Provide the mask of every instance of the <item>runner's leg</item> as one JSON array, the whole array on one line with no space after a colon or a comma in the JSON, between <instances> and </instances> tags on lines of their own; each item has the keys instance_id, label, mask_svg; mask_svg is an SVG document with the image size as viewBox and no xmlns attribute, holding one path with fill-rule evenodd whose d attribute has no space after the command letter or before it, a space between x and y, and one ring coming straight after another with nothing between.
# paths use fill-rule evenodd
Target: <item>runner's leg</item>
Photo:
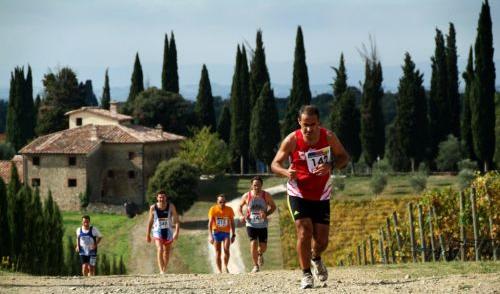
<instances>
[{"instance_id":1,"label":"runner's leg","mask_svg":"<svg viewBox=\"0 0 500 294\"><path fill-rule=\"evenodd\" d=\"M221 267L221 242L215 241L214 242L215 254L216 264L218 272L219 273L221 273L222 272Z\"/></svg>"},{"instance_id":2,"label":"runner's leg","mask_svg":"<svg viewBox=\"0 0 500 294\"><path fill-rule=\"evenodd\" d=\"M253 239L255 240L251 240L250 245L250 251L254 265L257 266L258 264L258 260L259 248L258 244L259 244L257 239Z\"/></svg>"},{"instance_id":3,"label":"runner's leg","mask_svg":"<svg viewBox=\"0 0 500 294\"><path fill-rule=\"evenodd\" d=\"M163 245L163 263L164 267L163 271L166 272L169 261L170 250L171 248L171 243L166 244L165 242Z\"/></svg>"},{"instance_id":4,"label":"runner's leg","mask_svg":"<svg viewBox=\"0 0 500 294\"><path fill-rule=\"evenodd\" d=\"M155 244L157 248L157 258L158 266L161 274L162 273L164 272L164 270L163 270L165 266L164 267L163 254L163 248L162 244L160 240L155 240Z\"/></svg>"},{"instance_id":5,"label":"runner's leg","mask_svg":"<svg viewBox=\"0 0 500 294\"><path fill-rule=\"evenodd\" d=\"M231 242L229 237L223 240L224 247L224 263L226 271L226 273L228 269L227 268L230 256L230 246Z\"/></svg>"},{"instance_id":6,"label":"runner's leg","mask_svg":"<svg viewBox=\"0 0 500 294\"><path fill-rule=\"evenodd\" d=\"M312 252L312 258L319 257L320 257L322 252L325 251L328 245L329 229L329 225L325 224L315 223L313 226Z\"/></svg>"},{"instance_id":7,"label":"runner's leg","mask_svg":"<svg viewBox=\"0 0 500 294\"><path fill-rule=\"evenodd\" d=\"M302 270L310 268L311 252L311 243L313 232L313 226L312 222L310 218L302 218L295 221L295 224L297 236L297 247L296 247L299 259L299 263Z\"/></svg>"}]
</instances>

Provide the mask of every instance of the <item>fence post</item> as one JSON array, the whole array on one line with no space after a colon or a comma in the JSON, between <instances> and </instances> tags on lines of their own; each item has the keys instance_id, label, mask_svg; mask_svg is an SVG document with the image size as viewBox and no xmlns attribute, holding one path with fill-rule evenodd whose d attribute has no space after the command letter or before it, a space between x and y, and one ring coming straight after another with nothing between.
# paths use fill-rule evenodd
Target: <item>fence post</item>
<instances>
[{"instance_id":1,"label":"fence post","mask_svg":"<svg viewBox=\"0 0 500 294\"><path fill-rule=\"evenodd\" d=\"M363 240L362 244L363 256L363 261L364 265L367 265L367 261L366 248L366 240Z\"/></svg>"},{"instance_id":2,"label":"fence post","mask_svg":"<svg viewBox=\"0 0 500 294\"><path fill-rule=\"evenodd\" d=\"M415 241L414 231L413 220L413 216L412 212L413 208L412 203L408 203L408 214L410 230L410 238L412 261L415 262L416 262Z\"/></svg>"},{"instance_id":3,"label":"fence post","mask_svg":"<svg viewBox=\"0 0 500 294\"><path fill-rule=\"evenodd\" d=\"M393 246L391 230L390 225L390 220L387 216L386 220L387 238L388 242L388 246L390 254L392 259L392 263L396 263L396 259L394 249L393 251Z\"/></svg>"},{"instance_id":4,"label":"fence post","mask_svg":"<svg viewBox=\"0 0 500 294\"><path fill-rule=\"evenodd\" d=\"M361 251L359 243L357 246L357 257L358 265L361 265Z\"/></svg>"},{"instance_id":5,"label":"fence post","mask_svg":"<svg viewBox=\"0 0 500 294\"><path fill-rule=\"evenodd\" d=\"M369 237L369 247L371 260L371 264L374 265L375 263L374 255L373 242L371 235Z\"/></svg>"},{"instance_id":6,"label":"fence post","mask_svg":"<svg viewBox=\"0 0 500 294\"><path fill-rule=\"evenodd\" d=\"M465 213L464 192L462 190L459 194L460 213L459 217L460 237L460 251L461 261L465 261L465 247L466 243L465 234L465 229L464 225Z\"/></svg>"},{"instance_id":7,"label":"fence post","mask_svg":"<svg viewBox=\"0 0 500 294\"><path fill-rule=\"evenodd\" d=\"M425 262L426 260L425 256L426 252L426 245L424 233L423 213L422 205L419 204L418 207L418 218L420 234L421 244L421 254L422 262Z\"/></svg>"},{"instance_id":8,"label":"fence post","mask_svg":"<svg viewBox=\"0 0 500 294\"><path fill-rule=\"evenodd\" d=\"M433 232L433 222L431 209L429 209L428 217L429 223L430 237L431 253L432 257L432 261L434 262L436 261L435 254L435 246Z\"/></svg>"},{"instance_id":9,"label":"fence post","mask_svg":"<svg viewBox=\"0 0 500 294\"><path fill-rule=\"evenodd\" d=\"M491 242L493 256L493 260L496 261L497 259L497 249L495 239L496 241L495 235L493 231L493 220L491 216L491 212L492 202L490 196L488 192L486 192L487 199L489 204L488 219L489 227Z\"/></svg>"},{"instance_id":10,"label":"fence post","mask_svg":"<svg viewBox=\"0 0 500 294\"><path fill-rule=\"evenodd\" d=\"M472 188L471 191L470 197L473 223L474 241L475 258L476 262L480 260L479 251L479 247L478 240L479 236L478 229L478 222L476 212L476 192L474 188Z\"/></svg>"},{"instance_id":11,"label":"fence post","mask_svg":"<svg viewBox=\"0 0 500 294\"><path fill-rule=\"evenodd\" d=\"M445 253L446 255L445 248L443 238L441 232L438 233L438 238L440 245L441 250L440 257L444 260L442 261L446 261ZM436 222L436 225L439 231L439 225L437 221L437 215L435 211L435 207L433 205L432 208L431 207L433 217Z\"/></svg>"},{"instance_id":12,"label":"fence post","mask_svg":"<svg viewBox=\"0 0 500 294\"><path fill-rule=\"evenodd\" d=\"M379 230L380 236L379 241L379 245L380 253L382 261L382 263L387 264L387 257L385 253L384 246L384 232L382 228L380 229Z\"/></svg>"},{"instance_id":13,"label":"fence post","mask_svg":"<svg viewBox=\"0 0 500 294\"><path fill-rule=\"evenodd\" d=\"M402 243L401 238L399 232L399 228L397 214L394 210L393 215L394 229L399 253L402 254ZM401 259L404 260L404 259L401 255Z\"/></svg>"}]
</instances>

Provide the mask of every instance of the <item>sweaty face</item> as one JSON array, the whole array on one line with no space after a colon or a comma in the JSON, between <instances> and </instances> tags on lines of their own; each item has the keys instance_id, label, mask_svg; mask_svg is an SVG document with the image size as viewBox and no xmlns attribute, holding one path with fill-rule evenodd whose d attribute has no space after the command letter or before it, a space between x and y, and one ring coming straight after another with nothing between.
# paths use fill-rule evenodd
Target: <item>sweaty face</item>
<instances>
[{"instance_id":1,"label":"sweaty face","mask_svg":"<svg viewBox=\"0 0 500 294\"><path fill-rule=\"evenodd\" d=\"M85 218L83 218L82 221L82 226L86 228L88 228L90 224L90 220L89 220Z\"/></svg>"},{"instance_id":2,"label":"sweaty face","mask_svg":"<svg viewBox=\"0 0 500 294\"><path fill-rule=\"evenodd\" d=\"M298 120L298 122L301 128L301 131L304 136L307 140L312 140L316 139L319 134L320 126L320 122L317 116L315 115L309 115L305 113L303 113Z\"/></svg>"},{"instance_id":3,"label":"sweaty face","mask_svg":"<svg viewBox=\"0 0 500 294\"><path fill-rule=\"evenodd\" d=\"M218 197L217 200L217 204L222 208L226 207L225 206L226 201L224 197Z\"/></svg>"},{"instance_id":4,"label":"sweaty face","mask_svg":"<svg viewBox=\"0 0 500 294\"><path fill-rule=\"evenodd\" d=\"M167 196L164 194L158 194L157 197L157 201L161 203L162 203L166 202Z\"/></svg>"},{"instance_id":5,"label":"sweaty face","mask_svg":"<svg viewBox=\"0 0 500 294\"><path fill-rule=\"evenodd\" d=\"M262 188L262 184L259 180L255 180L253 181L252 181L251 185L251 189L257 192L260 192Z\"/></svg>"}]
</instances>

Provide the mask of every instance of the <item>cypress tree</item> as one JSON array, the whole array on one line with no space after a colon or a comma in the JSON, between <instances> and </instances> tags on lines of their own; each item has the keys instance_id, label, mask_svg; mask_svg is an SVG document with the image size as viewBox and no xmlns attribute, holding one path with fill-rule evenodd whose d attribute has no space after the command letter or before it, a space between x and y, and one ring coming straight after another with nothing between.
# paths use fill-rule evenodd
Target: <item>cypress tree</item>
<instances>
[{"instance_id":1,"label":"cypress tree","mask_svg":"<svg viewBox=\"0 0 500 294\"><path fill-rule=\"evenodd\" d=\"M202 126L208 126L213 133L216 130L215 113L213 102L213 98L209 76L205 63L202 68L200 81L199 84L199 89L196 102L195 109L196 115L197 113L198 120Z\"/></svg>"},{"instance_id":2,"label":"cypress tree","mask_svg":"<svg viewBox=\"0 0 500 294\"><path fill-rule=\"evenodd\" d=\"M40 108L41 102L41 98L39 94L38 93L34 102L35 113L34 118L35 116L35 126L38 119L38 113ZM36 131L36 126L35 129Z\"/></svg>"},{"instance_id":3,"label":"cypress tree","mask_svg":"<svg viewBox=\"0 0 500 294\"><path fill-rule=\"evenodd\" d=\"M135 99L138 94L144 91L143 72L138 53L136 53L134 65L134 68L131 79L131 83L130 90L127 102L127 110L131 110L133 106L134 102Z\"/></svg>"},{"instance_id":4,"label":"cypress tree","mask_svg":"<svg viewBox=\"0 0 500 294\"><path fill-rule=\"evenodd\" d=\"M45 230L46 226L45 219L43 215L43 209L40 197L39 189L38 188L31 192L33 196L32 199L31 210L28 214L32 215L32 220L31 222L33 227L32 231L30 249L30 255L32 271L35 274L46 274L46 269L44 268L47 263L46 259L49 258L45 255L36 253L43 252L46 248L47 241L45 235L46 231Z\"/></svg>"},{"instance_id":5,"label":"cypress tree","mask_svg":"<svg viewBox=\"0 0 500 294\"><path fill-rule=\"evenodd\" d=\"M428 115L428 103L425 89L423 85L424 81L423 77L423 73L421 73L417 70L415 74L415 88L416 93L415 114L415 123L417 127L416 134L416 140L417 146L414 150L415 162L415 167L418 167L419 163L427 159L428 151L429 134Z\"/></svg>"},{"instance_id":6,"label":"cypress tree","mask_svg":"<svg viewBox=\"0 0 500 294\"><path fill-rule=\"evenodd\" d=\"M240 84L241 102L242 110L245 110L245 115L240 117L243 121L243 129L242 137L243 139L241 147L243 157L244 161L244 171L249 171L249 167L250 168L254 166L254 158L251 156L250 151L249 143L251 115L250 100L250 76L247 57L245 45L242 45L241 53Z\"/></svg>"},{"instance_id":7,"label":"cypress tree","mask_svg":"<svg viewBox=\"0 0 500 294\"><path fill-rule=\"evenodd\" d=\"M26 229L28 228L27 223L28 219L26 217L26 207L29 200L28 195L26 195L26 188L21 187L19 191L15 196L12 214L14 220L11 222L12 228L12 237L13 247L12 245L13 252L14 262L16 270L24 271L25 269L24 265L25 265L23 257L23 250L25 250L26 240Z\"/></svg>"},{"instance_id":8,"label":"cypress tree","mask_svg":"<svg viewBox=\"0 0 500 294\"><path fill-rule=\"evenodd\" d=\"M66 249L64 252L65 256L65 258L66 274L71 276L74 275L79 275L81 271L79 256L77 252L75 252L75 246L74 239L73 235L71 236L67 236Z\"/></svg>"},{"instance_id":9,"label":"cypress tree","mask_svg":"<svg viewBox=\"0 0 500 294\"><path fill-rule=\"evenodd\" d=\"M292 87L283 124L283 133L285 136L295 130L299 127L297 119L298 111L302 105L308 105L311 101L311 94L309 84L303 36L301 27L299 26L297 30L293 72L293 76Z\"/></svg>"},{"instance_id":10,"label":"cypress tree","mask_svg":"<svg viewBox=\"0 0 500 294\"><path fill-rule=\"evenodd\" d=\"M385 129L384 118L382 110L382 102L383 94L382 83L383 79L382 72L382 68L380 63L374 53L371 58L366 57L365 64L365 80L363 84L363 90L361 102L361 140L364 159L367 164L370 168L377 158L383 158L385 145Z\"/></svg>"},{"instance_id":11,"label":"cypress tree","mask_svg":"<svg viewBox=\"0 0 500 294\"><path fill-rule=\"evenodd\" d=\"M33 237L36 233L36 219L32 192L28 185L23 185L19 192L17 201L21 201L24 211L23 218L24 216L23 225L23 238L19 240L18 246L20 247L20 251L17 262L19 272L20 271L30 273L35 273L34 263L38 265L39 258L34 258L32 254L35 254L36 242ZM19 226L16 231L19 232Z\"/></svg>"},{"instance_id":12,"label":"cypress tree","mask_svg":"<svg viewBox=\"0 0 500 294\"><path fill-rule=\"evenodd\" d=\"M105 80L102 94L101 101L101 108L109 110L110 106L111 97L110 93L109 78L108 73L108 69L106 69L105 74Z\"/></svg>"},{"instance_id":13,"label":"cypress tree","mask_svg":"<svg viewBox=\"0 0 500 294\"><path fill-rule=\"evenodd\" d=\"M475 70L473 86L473 93L470 100L472 133L474 148L474 152L478 158L483 164L485 172L491 167L493 155L495 150L495 106L494 102L495 88L495 67L493 59L494 51L493 45L492 24L490 13L490 7L487 0L482 4L482 6L478 22L477 34L474 48L475 58Z\"/></svg>"},{"instance_id":14,"label":"cypress tree","mask_svg":"<svg viewBox=\"0 0 500 294\"><path fill-rule=\"evenodd\" d=\"M463 97L462 117L461 122L461 143L463 151L466 157L472 160L476 160L477 159L474 153L474 149L472 136L471 121L471 114L470 103L472 94L472 84L474 80L473 55L473 51L471 46L469 53L466 69L462 76L465 82L465 89Z\"/></svg>"},{"instance_id":15,"label":"cypress tree","mask_svg":"<svg viewBox=\"0 0 500 294\"><path fill-rule=\"evenodd\" d=\"M431 59L432 63L432 69L430 95L429 108L430 147L430 159L434 159L438 151L438 146L440 142L446 140L447 135L451 132L451 120L450 101L448 95L448 71L446 63L446 58L443 35L440 30L436 29L436 35L435 40L436 44L435 53Z\"/></svg>"},{"instance_id":16,"label":"cypress tree","mask_svg":"<svg viewBox=\"0 0 500 294\"><path fill-rule=\"evenodd\" d=\"M85 84L83 82L79 84L80 93L84 101L84 105L87 106L98 106L98 102L96 96L93 91L92 82L91 80L86 80Z\"/></svg>"},{"instance_id":17,"label":"cypress tree","mask_svg":"<svg viewBox=\"0 0 500 294\"><path fill-rule=\"evenodd\" d=\"M336 72L336 77L333 84L332 83L333 89L333 99L331 108L330 121L330 126L331 130L337 133L339 127L340 121L339 105L341 97L347 89L347 76L345 67L344 62L344 57L342 52L340 59L339 68L333 67L331 68Z\"/></svg>"},{"instance_id":18,"label":"cypress tree","mask_svg":"<svg viewBox=\"0 0 500 294\"><path fill-rule=\"evenodd\" d=\"M273 91L270 87L269 82L265 83L260 95L253 109L250 130L250 148L252 153L255 158L265 163L269 166L273 159L280 140L280 132L278 114Z\"/></svg>"},{"instance_id":19,"label":"cypress tree","mask_svg":"<svg viewBox=\"0 0 500 294\"><path fill-rule=\"evenodd\" d=\"M347 151L351 156L353 163L358 161L361 153L360 128L361 130L360 121L360 111L356 105L355 97L353 92L349 90L345 90L341 95L338 102L336 103L338 107L337 113L338 115L337 119L338 123L335 133Z\"/></svg>"},{"instance_id":20,"label":"cypress tree","mask_svg":"<svg viewBox=\"0 0 500 294\"><path fill-rule=\"evenodd\" d=\"M47 198L44 203L44 216L46 225L47 247L46 252L50 259L47 263L46 267L48 275L56 275L61 274L64 270L64 259L62 243L62 239L64 235L62 217L58 205L53 200L51 191L49 190Z\"/></svg>"},{"instance_id":21,"label":"cypress tree","mask_svg":"<svg viewBox=\"0 0 500 294\"><path fill-rule=\"evenodd\" d=\"M406 53L403 68L403 74L399 82L397 104L397 113L394 124L392 136L391 152L392 156L391 164L397 170L406 170L410 167L410 163L407 159L412 160L412 171L423 158L425 147L419 140L424 139L419 136L419 132L422 127L422 113L418 114L419 104L425 104L425 95L422 102L422 85L423 75L417 70L415 70L415 65L411 59L410 53ZM404 157L394 155L402 153ZM405 160L405 162L396 162L400 160Z\"/></svg>"},{"instance_id":22,"label":"cypress tree","mask_svg":"<svg viewBox=\"0 0 500 294\"><path fill-rule=\"evenodd\" d=\"M251 64L250 75L250 110L252 110L256 102L259 97L265 83L270 82L269 72L266 64L266 60L264 47L262 37L262 31L259 29L256 36L256 46Z\"/></svg>"},{"instance_id":23,"label":"cypress tree","mask_svg":"<svg viewBox=\"0 0 500 294\"><path fill-rule=\"evenodd\" d=\"M457 59L456 36L455 29L453 23L449 23L449 32L446 38L446 55L447 75L448 79L447 88L447 95L449 100L450 106L450 122L451 132L455 137L460 138L460 99L458 86L459 80L458 74Z\"/></svg>"},{"instance_id":24,"label":"cypress tree","mask_svg":"<svg viewBox=\"0 0 500 294\"><path fill-rule=\"evenodd\" d=\"M233 81L231 93L231 121L230 146L233 156L232 165L233 171L245 172L241 169L240 162L240 158L243 158L244 164L246 164L248 156L248 147L249 117L250 117L248 95L248 66L246 63L246 55L244 58L244 47L241 52L238 45L237 52L235 70L233 77Z\"/></svg>"},{"instance_id":25,"label":"cypress tree","mask_svg":"<svg viewBox=\"0 0 500 294\"><path fill-rule=\"evenodd\" d=\"M170 92L179 93L179 78L178 74L177 53L175 39L173 31L171 33L170 41L168 49L168 67L167 82L167 86L166 90Z\"/></svg>"},{"instance_id":26,"label":"cypress tree","mask_svg":"<svg viewBox=\"0 0 500 294\"><path fill-rule=\"evenodd\" d=\"M0 259L3 257L11 256L11 237L9 217L9 210L13 209L9 206L9 202L7 196L7 192L5 184L2 178L0 178L0 236L2 236L0 243Z\"/></svg>"},{"instance_id":27,"label":"cypress tree","mask_svg":"<svg viewBox=\"0 0 500 294\"><path fill-rule=\"evenodd\" d=\"M220 137L226 144L230 144L231 123L231 115L229 110L229 106L226 102L223 107L218 120L217 131Z\"/></svg>"},{"instance_id":28,"label":"cypress tree","mask_svg":"<svg viewBox=\"0 0 500 294\"><path fill-rule=\"evenodd\" d=\"M165 34L164 42L163 61L162 71L161 82L161 89L167 91L168 91L167 86L168 86L169 60L169 55L168 51L169 47L168 34Z\"/></svg>"},{"instance_id":29,"label":"cypress tree","mask_svg":"<svg viewBox=\"0 0 500 294\"><path fill-rule=\"evenodd\" d=\"M18 173L15 164L11 163L11 167L10 180L7 186L7 203L9 208L8 211L8 219L10 227L11 253L11 257L14 258L17 251L15 250L18 246L18 243L15 243L16 234L15 227L16 206L17 194L21 188L21 184L20 182Z\"/></svg>"},{"instance_id":30,"label":"cypress tree","mask_svg":"<svg viewBox=\"0 0 500 294\"><path fill-rule=\"evenodd\" d=\"M22 132L25 139L25 144L30 140L35 137L36 115L36 109L34 104L33 95L33 90L32 73L31 66L28 65L28 70L25 82L25 93L23 101L22 110L23 128Z\"/></svg>"},{"instance_id":31,"label":"cypress tree","mask_svg":"<svg viewBox=\"0 0 500 294\"><path fill-rule=\"evenodd\" d=\"M24 71L21 67L16 67L11 75L8 109L7 110L6 139L13 146L16 151L23 147L27 141L23 132L24 117L23 112L24 101L26 94L26 84L24 78Z\"/></svg>"}]
</instances>

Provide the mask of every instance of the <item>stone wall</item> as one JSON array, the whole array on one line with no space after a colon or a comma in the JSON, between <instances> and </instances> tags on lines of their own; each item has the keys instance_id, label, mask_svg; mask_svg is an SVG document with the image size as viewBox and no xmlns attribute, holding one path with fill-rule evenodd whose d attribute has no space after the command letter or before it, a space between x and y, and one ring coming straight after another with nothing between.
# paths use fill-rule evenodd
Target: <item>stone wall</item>
<instances>
[{"instance_id":1,"label":"stone wall","mask_svg":"<svg viewBox=\"0 0 500 294\"><path fill-rule=\"evenodd\" d=\"M86 156L81 154L78 155L65 155L40 154L36 155L39 159L39 165L33 165L33 156L29 155L23 155L26 166L24 178L27 184L33 187L33 179L40 179L40 184L39 188L43 199L47 197L49 188L54 199L62 210L78 210L80 206L79 194L85 192L87 179L86 176L86 170L87 160ZM69 156L76 156L76 165L72 166L69 165ZM68 187L68 179L76 179L76 187Z\"/></svg>"}]
</instances>

